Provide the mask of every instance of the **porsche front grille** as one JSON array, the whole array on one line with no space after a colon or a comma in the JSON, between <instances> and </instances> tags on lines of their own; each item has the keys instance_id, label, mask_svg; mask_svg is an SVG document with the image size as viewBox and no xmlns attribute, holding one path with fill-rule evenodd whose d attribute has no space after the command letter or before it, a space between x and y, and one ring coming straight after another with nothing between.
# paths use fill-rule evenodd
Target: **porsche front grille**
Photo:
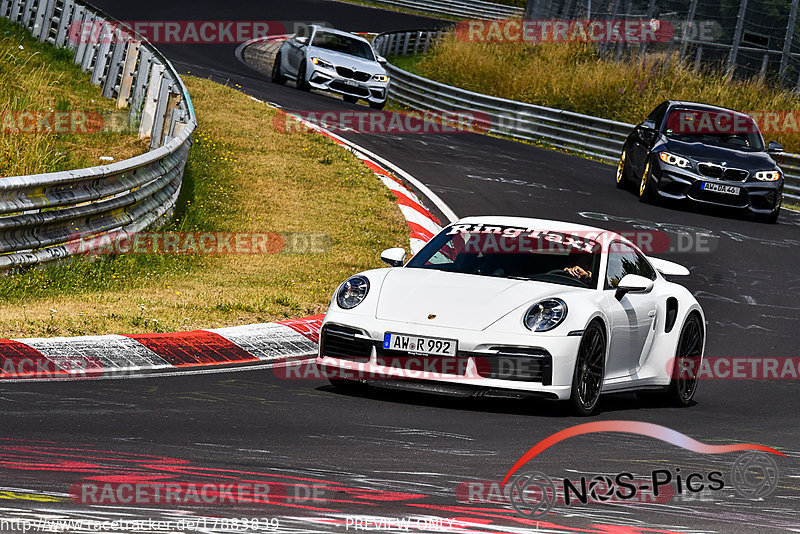
<instances>
[{"instance_id":1,"label":"porsche front grille","mask_svg":"<svg viewBox=\"0 0 800 534\"><path fill-rule=\"evenodd\" d=\"M545 349L508 347L491 347L495 352L491 354L486 353L474 354L477 374L485 378L531 382L537 382L546 386L552 384L552 357Z\"/></svg>"},{"instance_id":2,"label":"porsche front grille","mask_svg":"<svg viewBox=\"0 0 800 534\"><path fill-rule=\"evenodd\" d=\"M368 362L371 356L372 343L368 340L355 337L362 333L355 329L337 325L327 325L321 330L320 341L320 355L325 356L349 360L364 363Z\"/></svg>"}]
</instances>

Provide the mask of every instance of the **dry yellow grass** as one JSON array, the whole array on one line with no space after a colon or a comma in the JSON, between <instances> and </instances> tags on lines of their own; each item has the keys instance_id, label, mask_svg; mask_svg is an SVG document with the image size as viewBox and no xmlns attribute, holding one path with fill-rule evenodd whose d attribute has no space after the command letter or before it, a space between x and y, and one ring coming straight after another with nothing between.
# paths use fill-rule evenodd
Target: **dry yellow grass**
<instances>
[{"instance_id":1,"label":"dry yellow grass","mask_svg":"<svg viewBox=\"0 0 800 534\"><path fill-rule=\"evenodd\" d=\"M5 120L27 111L37 113L73 111L95 113L107 120L117 111L114 101L102 97L101 89L89 83L89 74L82 73L72 60L73 53L65 49L57 50L50 45L31 38L23 28L0 18L0 114ZM0 125L0 177L41 173L103 164L100 156L109 156L118 161L147 151L148 144L139 140L135 132L53 133L14 133L21 123L17 120Z\"/></svg>"},{"instance_id":2,"label":"dry yellow grass","mask_svg":"<svg viewBox=\"0 0 800 534\"><path fill-rule=\"evenodd\" d=\"M187 77L186 82L198 114L199 125L185 175L184 193L172 229L180 231L305 232L328 234L333 244L328 253L206 256L131 256L95 261L80 259L66 265L42 269L0 280L0 326L7 337L172 331L243 324L316 314L325 310L335 287L349 275L365 268L380 266L379 254L384 248L408 245L408 230L391 194L371 171L350 153L318 134L279 133L272 125L276 111L234 90L202 79Z\"/></svg>"},{"instance_id":3,"label":"dry yellow grass","mask_svg":"<svg viewBox=\"0 0 800 534\"><path fill-rule=\"evenodd\" d=\"M414 58L397 58L394 62L424 76L473 91L515 100L638 124L658 104L666 99L699 101L745 111L800 111L800 101L794 95L757 80L734 80L719 74L699 73L673 60L665 71L663 54L630 59L618 62L601 60L593 44L582 43L559 43L537 44L467 42L450 34L426 56ZM800 152L800 136L796 133L768 134L764 137L782 142L788 151Z\"/></svg>"}]
</instances>

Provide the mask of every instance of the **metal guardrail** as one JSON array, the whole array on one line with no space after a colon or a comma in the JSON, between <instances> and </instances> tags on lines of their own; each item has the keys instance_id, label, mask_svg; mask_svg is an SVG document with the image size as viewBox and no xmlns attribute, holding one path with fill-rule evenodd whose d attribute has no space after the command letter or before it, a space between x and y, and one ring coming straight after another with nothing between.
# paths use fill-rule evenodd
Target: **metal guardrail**
<instances>
[{"instance_id":1,"label":"metal guardrail","mask_svg":"<svg viewBox=\"0 0 800 534\"><path fill-rule=\"evenodd\" d=\"M524 14L524 8L479 0L371 0L375 3L436 14L440 14L464 18L472 17L479 19L499 19L522 18Z\"/></svg>"},{"instance_id":2,"label":"metal guardrail","mask_svg":"<svg viewBox=\"0 0 800 534\"><path fill-rule=\"evenodd\" d=\"M118 108L128 107L131 124L137 124L140 138L150 137L150 150L143 155L107 165L75 170L34 175L0 178L0 269L22 267L67 257L76 249L81 239L97 239L111 231L116 236L133 233L163 224L172 211L181 188L183 170L191 143L191 135L197 123L189 95L182 81L168 60L152 45L134 33L121 31L118 22L91 6L74 0L0 0L0 15L27 28L34 37L58 47L67 47L75 51L75 62L84 72L91 73L91 83L101 86L104 97L116 99ZM81 28L99 28L100 39L78 39Z\"/></svg>"},{"instance_id":3,"label":"metal guardrail","mask_svg":"<svg viewBox=\"0 0 800 534\"><path fill-rule=\"evenodd\" d=\"M442 112L472 112L487 116L487 129L492 132L530 141L542 142L548 145L595 158L610 163L617 163L624 142L634 125L622 122L480 94L444 84L413 74L388 63L386 68L391 78L389 96L397 102L412 109ZM408 32L394 32L379 34L373 41L373 47L382 56L393 56L423 53L444 34L440 31L421 30ZM800 154L782 153L776 157L785 176L784 197L796 202L800 202Z\"/></svg>"}]
</instances>

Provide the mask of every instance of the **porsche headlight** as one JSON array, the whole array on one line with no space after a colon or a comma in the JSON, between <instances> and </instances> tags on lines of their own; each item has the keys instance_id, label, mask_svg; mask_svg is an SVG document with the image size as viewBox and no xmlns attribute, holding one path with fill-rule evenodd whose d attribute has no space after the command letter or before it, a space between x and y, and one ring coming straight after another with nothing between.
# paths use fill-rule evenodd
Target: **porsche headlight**
<instances>
[{"instance_id":1,"label":"porsche headlight","mask_svg":"<svg viewBox=\"0 0 800 534\"><path fill-rule=\"evenodd\" d=\"M316 57L312 57L311 59L312 63L321 67L324 68L333 70L334 69L334 65L329 62L326 61Z\"/></svg>"},{"instance_id":2,"label":"porsche headlight","mask_svg":"<svg viewBox=\"0 0 800 534\"><path fill-rule=\"evenodd\" d=\"M376 74L371 78L375 81L382 82L388 82L389 80L389 76L385 74Z\"/></svg>"},{"instance_id":3,"label":"porsche headlight","mask_svg":"<svg viewBox=\"0 0 800 534\"><path fill-rule=\"evenodd\" d=\"M666 152L659 152L659 158L665 163L675 166L683 168L690 168L690 163L688 159Z\"/></svg>"},{"instance_id":4,"label":"porsche headlight","mask_svg":"<svg viewBox=\"0 0 800 534\"><path fill-rule=\"evenodd\" d=\"M534 332L543 332L551 330L557 326L563 321L567 314L567 305L563 300L556 298L549 298L536 303L528 309L524 317L524 323L527 328Z\"/></svg>"},{"instance_id":5,"label":"porsche headlight","mask_svg":"<svg viewBox=\"0 0 800 534\"><path fill-rule=\"evenodd\" d=\"M755 173L755 179L762 181L777 181L780 179L781 175L780 171L775 170L773 171L759 171Z\"/></svg>"},{"instance_id":6,"label":"porsche headlight","mask_svg":"<svg viewBox=\"0 0 800 534\"><path fill-rule=\"evenodd\" d=\"M369 290L369 282L366 277L358 275L350 278L338 290L336 299L339 307L343 309L351 309L359 305L365 298Z\"/></svg>"}]
</instances>

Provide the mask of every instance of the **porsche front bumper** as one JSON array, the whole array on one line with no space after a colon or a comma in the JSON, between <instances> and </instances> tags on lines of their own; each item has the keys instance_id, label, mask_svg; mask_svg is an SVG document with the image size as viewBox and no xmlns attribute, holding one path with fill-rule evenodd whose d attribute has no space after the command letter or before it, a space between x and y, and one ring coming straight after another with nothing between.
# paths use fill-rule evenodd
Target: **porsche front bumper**
<instances>
[{"instance_id":1,"label":"porsche front bumper","mask_svg":"<svg viewBox=\"0 0 800 534\"><path fill-rule=\"evenodd\" d=\"M557 336L526 333L510 334L423 325L372 319L362 321L338 316L335 320L326 319L320 337L320 349L317 363L328 377L359 381L381 386L446 394L514 397L533 396L555 399L568 399L571 393L571 386L580 338L579 334ZM386 332L457 340L458 351L456 356L432 356L387 349L382 345Z\"/></svg>"}]
</instances>

